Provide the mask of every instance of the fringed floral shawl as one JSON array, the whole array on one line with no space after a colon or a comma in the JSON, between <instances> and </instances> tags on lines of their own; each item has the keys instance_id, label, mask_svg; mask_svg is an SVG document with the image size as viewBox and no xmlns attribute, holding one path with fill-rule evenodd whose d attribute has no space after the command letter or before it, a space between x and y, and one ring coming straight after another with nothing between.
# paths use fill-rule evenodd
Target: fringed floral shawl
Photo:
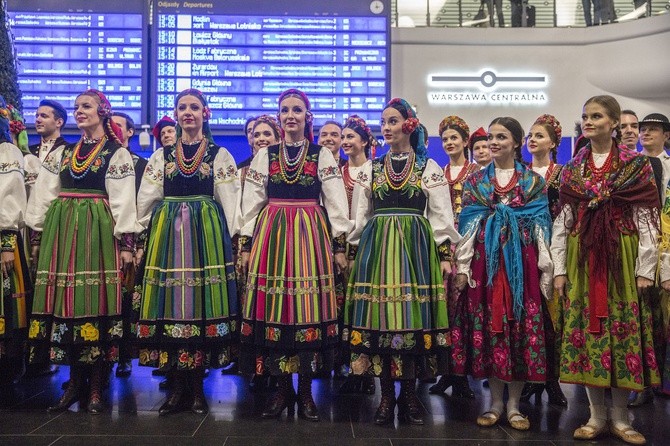
<instances>
[{"instance_id":1,"label":"fringed floral shawl","mask_svg":"<svg viewBox=\"0 0 670 446\"><path fill-rule=\"evenodd\" d=\"M548 241L551 237L551 229L552 223L549 211L544 179L519 162L515 162L515 169L519 175L517 186L511 191L511 200L506 204L502 203L496 195L492 181L495 176L495 168L493 163L481 170L472 174L465 182L462 201L463 205L459 222L459 231L463 236L479 229L481 222L485 220L485 245L488 286L492 285L495 276L499 269L500 255L502 250L506 272L513 296L513 309L516 320L520 320L523 310L524 272L522 262L522 244L537 243L536 237L540 234Z\"/></svg>"},{"instance_id":2,"label":"fringed floral shawl","mask_svg":"<svg viewBox=\"0 0 670 446\"><path fill-rule=\"evenodd\" d=\"M607 303L607 283L610 273L616 284L620 285L622 256L620 246L620 235L625 234L630 235L638 232L634 218L636 209L649 209L652 213L649 224L658 225L658 217L659 199L652 168L646 156L617 146L613 141L612 166L610 171L605 173L602 182L595 181L592 172L586 167L591 153L590 144L580 150L576 156L565 165L562 172L560 192L560 207L569 206L572 213L571 225L566 229L579 236L579 263L582 267L588 259L589 280L590 332L600 332L599 320L608 316Z\"/></svg>"}]
</instances>

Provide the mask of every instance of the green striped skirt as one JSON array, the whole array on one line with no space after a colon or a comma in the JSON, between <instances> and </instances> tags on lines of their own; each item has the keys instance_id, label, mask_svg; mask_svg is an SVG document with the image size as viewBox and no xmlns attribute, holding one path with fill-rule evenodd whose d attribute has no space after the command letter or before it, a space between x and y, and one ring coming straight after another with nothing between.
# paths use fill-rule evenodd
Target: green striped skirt
<instances>
[{"instance_id":1,"label":"green striped skirt","mask_svg":"<svg viewBox=\"0 0 670 446\"><path fill-rule=\"evenodd\" d=\"M114 223L107 196L97 191L75 190L63 190L47 211L41 242L35 285L32 316L29 327L30 356L32 362L44 362L48 357L53 363L66 364L75 362L92 363L101 360L118 361L118 342L123 333L121 314L121 286L122 278L117 240L113 234Z\"/></svg>"},{"instance_id":2,"label":"green striped skirt","mask_svg":"<svg viewBox=\"0 0 670 446\"><path fill-rule=\"evenodd\" d=\"M363 230L354 266L349 280L345 305L343 339L350 351L352 373L360 375L366 374L397 379L423 378L446 373L448 368L450 343L447 301L437 248L429 222L420 212L409 209L379 209Z\"/></svg>"},{"instance_id":3,"label":"green striped skirt","mask_svg":"<svg viewBox=\"0 0 670 446\"><path fill-rule=\"evenodd\" d=\"M155 367L176 367L180 369L224 366L230 362L230 343L236 338L237 330L238 305L231 239L222 207L209 196L184 196L180 197L166 197L153 213L145 254L145 263L137 329L140 364Z\"/></svg>"},{"instance_id":4,"label":"green striped skirt","mask_svg":"<svg viewBox=\"0 0 670 446\"><path fill-rule=\"evenodd\" d=\"M333 257L326 214L316 200L292 200L272 199L257 219L250 259L246 293L244 297L241 336L242 345L241 364L243 371L255 372L261 374L267 371L275 375L295 372L308 375L332 370L334 347L338 343L337 306L334 288Z\"/></svg>"},{"instance_id":5,"label":"green striped skirt","mask_svg":"<svg viewBox=\"0 0 670 446\"><path fill-rule=\"evenodd\" d=\"M27 333L27 310L30 282L24 244L20 233L16 232L17 242L13 252L14 256L13 269L8 277L1 277L2 283L0 289L0 358L6 354L10 356L23 355L23 347Z\"/></svg>"}]
</instances>

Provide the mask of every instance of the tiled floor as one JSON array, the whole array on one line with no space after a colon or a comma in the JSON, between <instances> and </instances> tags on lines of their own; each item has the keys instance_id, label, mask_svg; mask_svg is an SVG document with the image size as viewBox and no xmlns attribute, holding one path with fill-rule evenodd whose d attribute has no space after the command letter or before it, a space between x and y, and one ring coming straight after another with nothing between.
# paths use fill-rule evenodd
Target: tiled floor
<instances>
[{"instance_id":1,"label":"tiled floor","mask_svg":"<svg viewBox=\"0 0 670 446\"><path fill-rule=\"evenodd\" d=\"M472 383L477 399L467 400L427 394L427 384L420 387L420 396L427 412L427 424L422 427L401 424L385 427L374 426L372 418L380 396L339 395L336 390L340 383L315 379L315 398L323 420L317 424L284 415L279 420L261 420L259 414L267 395L249 393L245 379L239 376L224 376L214 370L205 382L211 413L205 416L183 413L159 419L157 412L166 395L157 389L160 378L152 377L149 369L135 367L131 378L124 379L112 378L106 397L111 404L105 414L94 416L79 411L76 404L67 413L51 415L44 409L57 400L61 392L60 385L67 378L68 370L64 366L55 376L26 380L12 388L0 388L0 445L69 445L121 445L144 446L190 445L261 446L269 445L376 446L447 445L451 446L502 445L552 445L573 444L572 431L588 419L588 404L583 389L567 385L562 386L571 405L566 409L547 405L545 393L543 404L522 404L522 411L529 415L532 430L518 433L503 422L494 428L480 428L475 425L476 416L488 405L489 392L478 383ZM657 397L652 405L634 410L634 426L645 434L650 445L670 445L670 400ZM593 445L623 444L608 436Z\"/></svg>"}]
</instances>

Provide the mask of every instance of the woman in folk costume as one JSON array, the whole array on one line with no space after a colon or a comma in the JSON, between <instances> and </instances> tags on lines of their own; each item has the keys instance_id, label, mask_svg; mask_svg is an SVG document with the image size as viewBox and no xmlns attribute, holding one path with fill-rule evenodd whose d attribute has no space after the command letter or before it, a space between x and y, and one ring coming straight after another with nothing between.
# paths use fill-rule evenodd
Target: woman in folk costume
<instances>
[{"instance_id":1,"label":"woman in folk costume","mask_svg":"<svg viewBox=\"0 0 670 446\"><path fill-rule=\"evenodd\" d=\"M187 408L198 414L208 413L208 406L203 391L204 368L226 366L230 360L230 346L237 336L238 305L232 253L231 235L234 231L240 199L240 185L234 160L228 151L213 142L208 122L212 115L204 95L196 89L187 89L178 94L175 100L175 116L177 124L177 143L154 152L144 173L138 197L138 220L141 227L149 229L145 251L145 265L137 335L140 348L140 364L168 369L172 379L169 397L159 410L159 415L167 415ZM187 401L189 392L193 399Z\"/></svg>"},{"instance_id":2,"label":"woman in folk costume","mask_svg":"<svg viewBox=\"0 0 670 446\"><path fill-rule=\"evenodd\" d=\"M545 114L537 118L531 128L527 137L527 148L533 158L529 166L533 171L545 179L550 212L553 221L557 216L560 210L558 203L559 199L560 176L562 165L557 164L557 151L561 141L562 133L562 128L559 121L553 115ZM537 383L526 383L520 400L526 402L535 394L536 402L540 401L543 391L547 391L549 403L561 406L567 406L567 401L559 384L559 368L560 336L556 334L559 329L558 322L558 311L559 299L552 298L544 301L546 346L547 358L547 380L545 384Z\"/></svg>"},{"instance_id":3,"label":"woman in folk costume","mask_svg":"<svg viewBox=\"0 0 670 446\"><path fill-rule=\"evenodd\" d=\"M581 124L584 137L590 142L563 168L560 191L560 213L555 222L551 250L556 266L554 284L561 298L560 314L563 324L560 364L560 381L585 385L589 399L591 416L587 423L574 432L575 439L594 439L609 427L612 434L631 444L645 444L645 438L632 427L628 419L627 398L631 390L641 391L645 386L659 385L660 377L653 347L650 310L647 300L640 297L655 281L658 256L657 244L659 199L651 166L646 157L618 145L618 126L621 112L619 104L612 96L591 97L584 105ZM608 416L605 400L605 388L612 388L612 407ZM611 136L617 130L617 139Z\"/></svg>"},{"instance_id":4,"label":"woman in folk costume","mask_svg":"<svg viewBox=\"0 0 670 446\"><path fill-rule=\"evenodd\" d=\"M21 376L24 370L24 352L27 333L28 292L31 287L26 258L26 249L21 231L24 221L27 198L24 180L25 157L37 158L27 152L27 144L23 144L25 153L13 142L18 142L14 135L25 133L25 127L21 121L15 119L17 114L12 106L5 103L4 97L0 96L0 257L0 374L0 385L10 383Z\"/></svg>"},{"instance_id":5,"label":"woman in folk costume","mask_svg":"<svg viewBox=\"0 0 670 446\"><path fill-rule=\"evenodd\" d=\"M351 115L346 121L342 130L342 149L347 156L346 162L340 166L347 196L351 220L355 220L355 212L358 205L353 201L354 187L362 171L369 167L371 152L376 147L377 142L365 120L356 115ZM362 393L371 395L375 393L375 380L373 375L361 376L350 373L345 381L339 389L340 393ZM343 324L343 310L348 278L347 274L337 274L336 280L338 303L338 311L340 323ZM343 364L349 364L348 356L349 350L345 348L340 350L340 359ZM355 258L355 249L348 249L348 259L351 264Z\"/></svg>"},{"instance_id":6,"label":"woman in folk costume","mask_svg":"<svg viewBox=\"0 0 670 446\"><path fill-rule=\"evenodd\" d=\"M241 331L242 352L240 362L241 370L262 375L267 369L270 374L278 376L279 389L268 401L261 416L268 418L280 416L285 408L292 412L296 399L291 376L298 373L298 416L311 421L319 421L319 415L312 396L312 376L332 371L334 351L339 338L334 280L334 272L346 270L345 235L351 229L344 187L339 169L330 151L313 143L311 106L307 96L299 90L289 89L279 96L279 119L284 136L280 144L261 149L252 161L246 178L242 205L243 227L240 234L243 242L243 265L248 265L247 289L244 298Z\"/></svg>"},{"instance_id":7,"label":"woman in folk costume","mask_svg":"<svg viewBox=\"0 0 670 446\"><path fill-rule=\"evenodd\" d=\"M666 296L662 302L666 302L670 293L670 183L666 186L665 201L661 213L661 220L662 238L659 246L660 256L660 276L661 286L665 292ZM665 340L661 348L665 348L665 363L660 365L662 377L662 386L660 390L666 395L670 395L670 325L668 322L668 310L667 303L663 310L663 322L666 327ZM657 346L656 351L659 351Z\"/></svg>"},{"instance_id":8,"label":"woman in folk costume","mask_svg":"<svg viewBox=\"0 0 670 446\"><path fill-rule=\"evenodd\" d=\"M448 186L441 168L432 160L427 158L424 133L413 109L404 99L395 98L388 103L382 114L382 130L385 141L390 145L390 152L367 165L359 175L354 198L357 202L355 230L349 236L350 243L358 248L349 283L345 306L343 339L351 350L351 367L354 374L380 377L382 399L374 417L375 424L393 423L396 401L399 407L398 419L414 424L424 424L424 418L415 387L417 378L426 378L447 373L449 361L449 327L444 279L451 271L451 244L460 240L454 225ZM398 379L401 383L400 397L396 400L394 383Z\"/></svg>"},{"instance_id":9,"label":"woman in folk costume","mask_svg":"<svg viewBox=\"0 0 670 446\"><path fill-rule=\"evenodd\" d=\"M253 155L243 162L244 166L242 167L238 164L242 189L244 191L244 185L251 161L256 154L262 149L279 144L281 140L281 129L275 118L269 115L262 115L247 119L247 126L250 130L247 134L248 139ZM250 389L255 392L259 391L276 390L277 386L277 376L273 376L266 370L264 374L260 375L254 373L249 383ZM239 254L243 247L237 238L236 268L237 281L238 287L238 294L242 303L246 290L246 265L242 265Z\"/></svg>"},{"instance_id":10,"label":"woman in folk costume","mask_svg":"<svg viewBox=\"0 0 670 446\"><path fill-rule=\"evenodd\" d=\"M545 333L541 299L552 297L553 266L549 252L551 225L544 180L521 162L521 150L524 134L520 124L514 118L500 117L491 122L488 131L493 163L469 177L464 187L459 229L463 239L457 248L458 270L455 286L460 290L468 286L463 305L467 308L457 313L452 334L454 373L471 375L477 379L488 378L491 392L491 407L476 420L479 426L495 426L504 410L503 393L507 382L509 394L505 416L512 428L519 430L529 430L530 422L519 410L519 400L525 382L544 383L546 376Z\"/></svg>"},{"instance_id":11,"label":"woman in folk costume","mask_svg":"<svg viewBox=\"0 0 670 446\"><path fill-rule=\"evenodd\" d=\"M468 150L469 128L466 122L458 116L448 116L441 121L438 129L444 151L449 157L449 162L444 168L444 172L449 188L456 229L458 229L458 217L462 208L462 196L463 186L468 176L481 168L478 164L470 161L471 150ZM451 396L474 398L474 394L470 387L466 376L452 375L443 375L438 383L430 387L429 392L437 394L445 392L449 387L453 387ZM461 293L451 293L449 303L449 315L452 321L455 316L457 308L464 308L457 305ZM445 282L445 288L451 292L455 270Z\"/></svg>"},{"instance_id":12,"label":"woman in folk costume","mask_svg":"<svg viewBox=\"0 0 670 446\"><path fill-rule=\"evenodd\" d=\"M112 113L109 101L99 90L88 90L76 97L74 111L77 125L83 134L77 143L53 149L46 157L29 200L26 216L26 224L42 234L36 275L33 308L29 329L29 341L31 345L31 361L38 361L47 356L53 363L70 365L70 379L63 395L49 411L64 411L75 402L89 383L88 412L100 413L104 407L101 394L108 363L118 361L118 342L123 334L121 308L122 286L122 268L132 262L136 224L136 211L134 197L135 180L132 159L128 150L120 146L121 131L111 119Z\"/></svg>"}]
</instances>

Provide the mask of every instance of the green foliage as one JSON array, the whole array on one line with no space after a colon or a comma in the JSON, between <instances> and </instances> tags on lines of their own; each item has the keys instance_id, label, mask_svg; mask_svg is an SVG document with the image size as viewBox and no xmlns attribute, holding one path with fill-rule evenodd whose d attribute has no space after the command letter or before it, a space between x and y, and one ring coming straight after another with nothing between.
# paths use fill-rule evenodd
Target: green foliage
<instances>
[{"instance_id":1,"label":"green foliage","mask_svg":"<svg viewBox=\"0 0 670 446\"><path fill-rule=\"evenodd\" d=\"M10 33L9 20L7 12L7 0L0 0L0 93L5 99L7 103L15 106L18 110L22 111L21 91L18 85L17 78L16 60L14 52L14 43Z\"/></svg>"}]
</instances>

